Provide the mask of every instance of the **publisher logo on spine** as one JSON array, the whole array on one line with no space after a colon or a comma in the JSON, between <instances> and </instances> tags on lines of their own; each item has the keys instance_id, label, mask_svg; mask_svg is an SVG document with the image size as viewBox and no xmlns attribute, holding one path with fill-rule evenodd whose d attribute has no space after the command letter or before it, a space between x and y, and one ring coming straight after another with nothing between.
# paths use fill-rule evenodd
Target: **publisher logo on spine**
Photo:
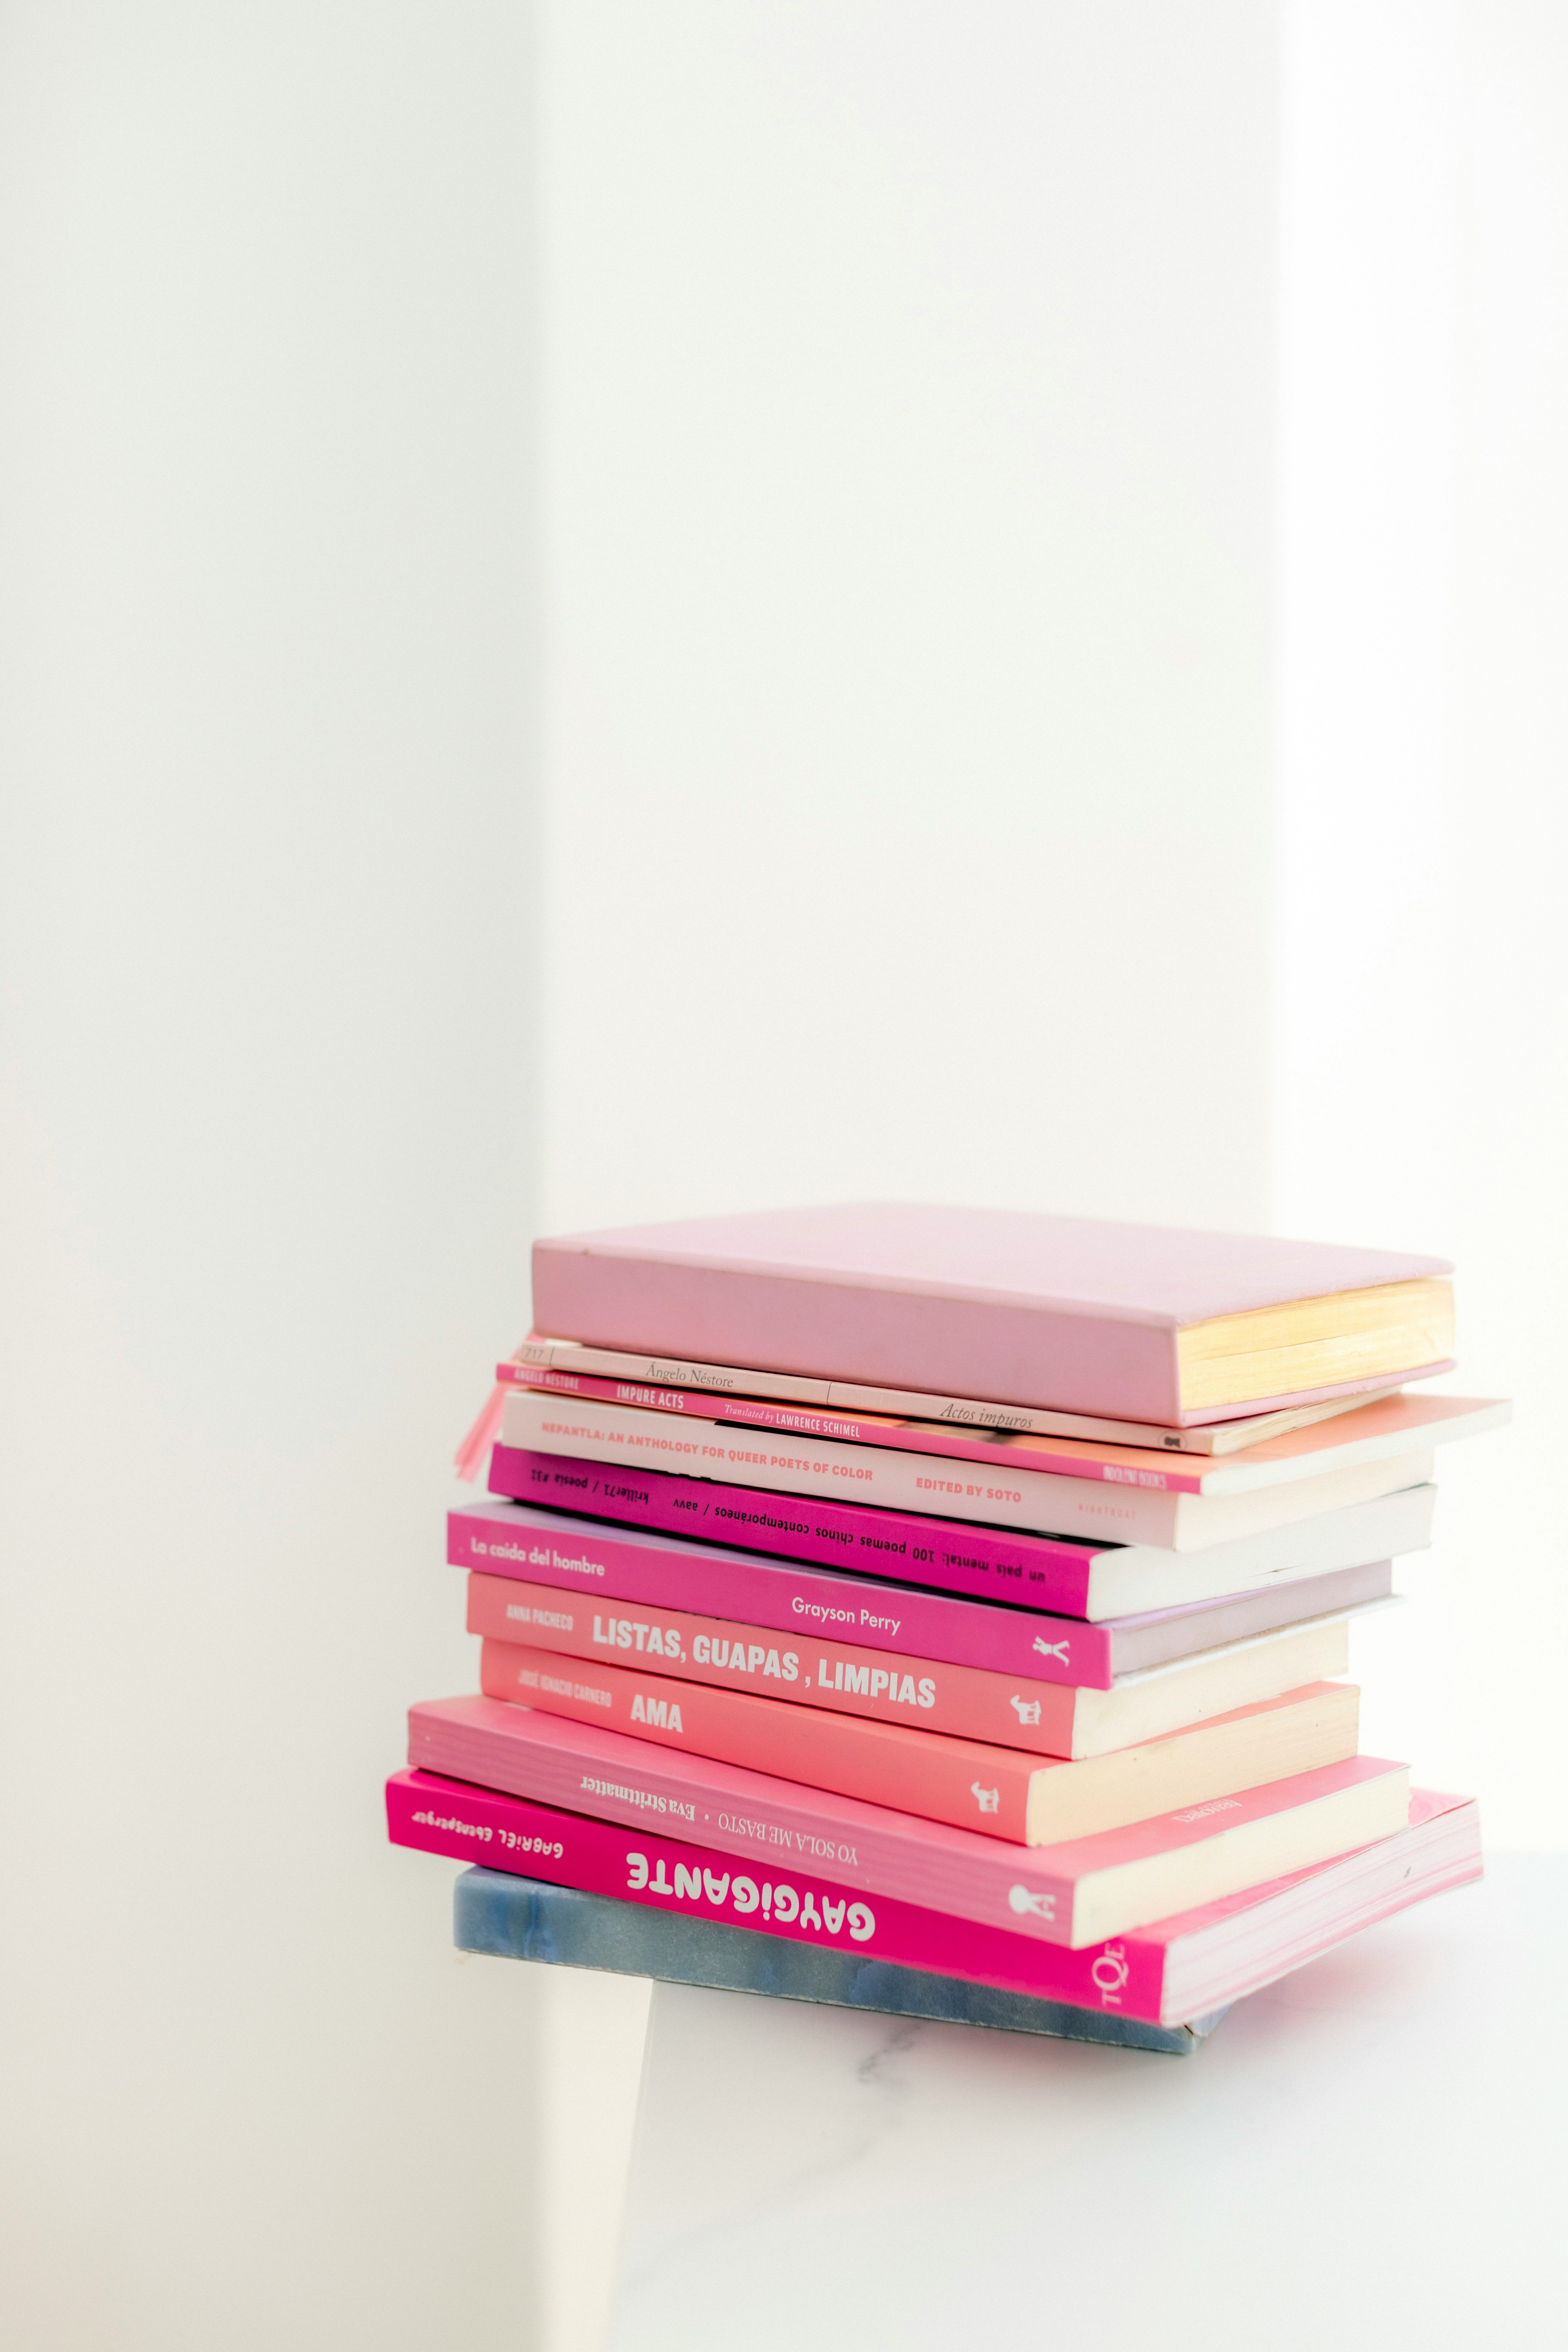
<instances>
[{"instance_id":1,"label":"publisher logo on spine","mask_svg":"<svg viewBox=\"0 0 1568 2352\"><path fill-rule=\"evenodd\" d=\"M1104 2006L1120 2006L1121 1995L1131 1973L1124 1945L1118 1943L1107 1944L1092 1964L1090 1974Z\"/></svg>"}]
</instances>

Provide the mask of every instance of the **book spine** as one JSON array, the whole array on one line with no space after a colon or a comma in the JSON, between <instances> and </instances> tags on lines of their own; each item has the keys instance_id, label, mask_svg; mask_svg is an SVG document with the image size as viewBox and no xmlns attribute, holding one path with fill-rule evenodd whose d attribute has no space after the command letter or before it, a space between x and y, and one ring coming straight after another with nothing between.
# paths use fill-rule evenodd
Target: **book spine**
<instances>
[{"instance_id":1,"label":"book spine","mask_svg":"<svg viewBox=\"0 0 1568 2352\"><path fill-rule=\"evenodd\" d=\"M964 1654L967 1662L1007 1668L1021 1636L1040 1676L1108 1685L1109 1640L1095 1628L1075 1626L1071 1637L1027 1624L1034 1612L1076 1620L1084 1618L1097 1551L1090 1548L973 1524L873 1508L836 1498L795 1497L643 1467L633 1473L502 1442L491 1452L490 1491L525 1502L779 1557L1012 1605L1027 1614L994 1632L1008 1646L1005 1657ZM932 1647L924 1629L937 1616L912 1592L906 1597L910 1623L922 1629L908 1637L924 1652ZM803 1618L841 1625L842 1617L816 1618L812 1587L803 1582ZM1101 1682L1092 1665L1094 1638L1108 1664ZM861 1614L857 1637L869 1642L875 1630ZM766 1612L751 1601L748 1612L770 1622ZM478 1558L457 1564L487 1566Z\"/></svg>"},{"instance_id":2,"label":"book spine","mask_svg":"<svg viewBox=\"0 0 1568 2352\"><path fill-rule=\"evenodd\" d=\"M539 1448L633 1468L650 1466L732 1484L755 1482L793 1495L830 1496L846 1493L874 1507L979 1520L1082 1539L1168 1547L1177 1538L1176 1507L1182 1496L1013 1468L1003 1471L895 1452L879 1445L800 1439L777 1431L751 1436L717 1423L647 1410L563 1400L514 1388L506 1399L501 1440L513 1448Z\"/></svg>"},{"instance_id":3,"label":"book spine","mask_svg":"<svg viewBox=\"0 0 1568 2352\"><path fill-rule=\"evenodd\" d=\"M1078 1694L1072 1686L1017 1678L917 1656L838 1643L825 1635L780 1637L778 1629L665 1608L631 1613L542 1586L472 1572L468 1582L468 1631L487 1638L530 1643L584 1659L605 1657L622 1664L644 1658L655 1671L727 1688L758 1690L817 1708L921 1727L1044 1755L1071 1757Z\"/></svg>"},{"instance_id":4,"label":"book spine","mask_svg":"<svg viewBox=\"0 0 1568 2352\"><path fill-rule=\"evenodd\" d=\"M903 1422L887 1415L863 1414L774 1400L706 1393L665 1383L646 1383L567 1370L525 1365L512 1368L511 1386L575 1397L588 1402L689 1416L705 1422L750 1426L815 1441L876 1446L942 1459L976 1463L1011 1473L1021 1467L1016 1440L945 1429L928 1422ZM1031 1436L1026 1467L1033 1474L1057 1475L1154 1492L1201 1494L1214 1473L1209 1466L1151 1465L1142 1448L1104 1446Z\"/></svg>"},{"instance_id":5,"label":"book spine","mask_svg":"<svg viewBox=\"0 0 1568 2352\"><path fill-rule=\"evenodd\" d=\"M1072 1771L1071 1765L1039 1764L1023 1753L776 1700L769 1696L649 1675L594 1660L558 1657L538 1647L487 1638L481 1651L480 1686L486 1696L531 1706L694 1754L1021 1844L1026 1842L1030 1789L1037 1769ZM782 1680L782 1663L774 1653L775 1676Z\"/></svg>"},{"instance_id":6,"label":"book spine","mask_svg":"<svg viewBox=\"0 0 1568 2352\"><path fill-rule=\"evenodd\" d=\"M781 1863L754 1875L736 1868L734 1856L701 1843L673 1840L642 1826L631 1829L416 1770L393 1775L385 1792L389 1836L395 1844L655 1908L752 1928L893 1964L1153 2021L1160 2020L1164 1958L1162 1942L1134 1934L1076 1951L885 1896L868 1902L862 1889Z\"/></svg>"},{"instance_id":7,"label":"book spine","mask_svg":"<svg viewBox=\"0 0 1568 2352\"><path fill-rule=\"evenodd\" d=\"M497 1382L522 1382L528 1368L574 1370L719 1394L770 1398L794 1403L826 1405L833 1402L828 1382L816 1379L636 1355L544 1338L531 1332L508 1360L497 1366Z\"/></svg>"}]
</instances>

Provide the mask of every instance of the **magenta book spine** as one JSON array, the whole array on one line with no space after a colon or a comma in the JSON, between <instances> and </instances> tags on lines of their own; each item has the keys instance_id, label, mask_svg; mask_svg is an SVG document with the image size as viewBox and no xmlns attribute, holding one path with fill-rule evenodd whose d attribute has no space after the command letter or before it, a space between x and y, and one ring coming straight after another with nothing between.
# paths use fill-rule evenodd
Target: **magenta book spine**
<instances>
[{"instance_id":1,"label":"magenta book spine","mask_svg":"<svg viewBox=\"0 0 1568 2352\"><path fill-rule=\"evenodd\" d=\"M1159 2022L1164 1968L1164 1943L1134 1934L1076 1951L938 1913L884 1895L868 1901L863 1889L789 1868L738 1872L732 1853L586 1817L413 1769L392 1777L386 1793L389 1836L395 1843L629 1902L735 1925L1025 1994Z\"/></svg>"},{"instance_id":2,"label":"magenta book spine","mask_svg":"<svg viewBox=\"0 0 1568 2352\"><path fill-rule=\"evenodd\" d=\"M1085 1615L1094 1559L1107 1547L921 1515L686 1477L679 1473L622 1467L497 1444L492 1452L489 1486L492 1494L803 1561L817 1562L1070 1617Z\"/></svg>"},{"instance_id":3,"label":"magenta book spine","mask_svg":"<svg viewBox=\"0 0 1568 2352\"><path fill-rule=\"evenodd\" d=\"M581 1518L568 1523L521 1505L507 1520L483 1506L449 1512L447 1557L452 1565L595 1594L620 1602L754 1623L803 1639L826 1634L867 1648L1071 1685L1108 1690L1113 1682L1110 1632L1079 1620L893 1585L781 1559L753 1558L680 1541L629 1540L615 1528ZM575 1479L584 1465L562 1463ZM530 1463L549 1463L551 1457L523 1456ZM826 1514L838 1507L811 1506Z\"/></svg>"},{"instance_id":4,"label":"magenta book spine","mask_svg":"<svg viewBox=\"0 0 1568 2352\"><path fill-rule=\"evenodd\" d=\"M1047 1437L1030 1437L1023 1453L1017 1441L944 1427L931 1423L769 1400L654 1385L550 1368L518 1365L497 1368L500 1383L574 1395L587 1401L637 1407L826 1440L875 1445L931 1455L1160 1491L1202 1494L1212 1465L1150 1465L1147 1450L1128 1445L1104 1450L1084 1442L1053 1443Z\"/></svg>"}]
</instances>

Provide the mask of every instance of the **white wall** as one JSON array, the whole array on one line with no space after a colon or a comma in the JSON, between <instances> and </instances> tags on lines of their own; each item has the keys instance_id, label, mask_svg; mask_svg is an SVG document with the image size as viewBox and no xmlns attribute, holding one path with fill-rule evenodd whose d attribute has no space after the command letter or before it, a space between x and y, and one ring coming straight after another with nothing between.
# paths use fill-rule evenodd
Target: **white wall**
<instances>
[{"instance_id":1,"label":"white wall","mask_svg":"<svg viewBox=\"0 0 1568 2352\"><path fill-rule=\"evenodd\" d=\"M542 142L549 857L543 1212L557 1227L713 1206L890 1192L1257 1224L1268 1215L1269 667L1278 107L1275 13L1238 0L945 5L578 1L543 10Z\"/></svg>"},{"instance_id":2,"label":"white wall","mask_svg":"<svg viewBox=\"0 0 1568 2352\"><path fill-rule=\"evenodd\" d=\"M1568 727L1560 650L1568 614L1568 26L1551 5L1430 5L1430 0L1301 0L1287 15L1283 247L1276 1221L1286 1230L1404 1242L1452 1254L1459 1271L1461 1390L1518 1395L1518 1429L1444 1459L1436 1549L1400 1579L1418 1604L1362 1639L1365 1745L1414 1758L1434 1785L1477 1789L1498 1843L1568 1845L1568 1776L1557 1731L1556 1666L1568 1635L1568 1515L1557 1466L1568 1391L1558 1328L1568 1290L1562 1204L1568 1196L1568 936L1558 902L1568 835L1563 789Z\"/></svg>"},{"instance_id":3,"label":"white wall","mask_svg":"<svg viewBox=\"0 0 1568 2352\"><path fill-rule=\"evenodd\" d=\"M1454 1223L1468 1276L1468 1359L1479 1376L1516 1389L1521 1415L1505 1465L1468 1462L1453 1480L1445 1570L1456 1596L1447 1651L1428 1688L1454 1691L1455 1763L1488 1792L1497 1836L1559 1848L1568 1843L1568 1786L1557 1664L1568 1647L1568 1496L1563 1483L1563 1431L1568 1427L1568 1365L1561 1338L1568 1295L1568 929L1563 902L1568 859L1568 703L1563 650L1568 640L1568 22L1550 0L1476 0L1464 17L1467 104L1459 254L1463 331L1458 353L1452 777L1443 923L1452 970L1451 1133L1458 1139Z\"/></svg>"},{"instance_id":4,"label":"white wall","mask_svg":"<svg viewBox=\"0 0 1568 2352\"><path fill-rule=\"evenodd\" d=\"M0 911L5 1181L4 1705L0 2336L19 2352L367 2352L531 2340L536 2050L524 1979L451 1957L448 1867L386 1850L378 1809L410 1697L470 1682L457 1580L441 1564L445 1461L521 1311L531 1208L529 599L529 59L517 11L482 0L110 7L48 0L0 16L0 759L6 803ZM524 1006L502 1045L495 1009L509 990Z\"/></svg>"}]
</instances>

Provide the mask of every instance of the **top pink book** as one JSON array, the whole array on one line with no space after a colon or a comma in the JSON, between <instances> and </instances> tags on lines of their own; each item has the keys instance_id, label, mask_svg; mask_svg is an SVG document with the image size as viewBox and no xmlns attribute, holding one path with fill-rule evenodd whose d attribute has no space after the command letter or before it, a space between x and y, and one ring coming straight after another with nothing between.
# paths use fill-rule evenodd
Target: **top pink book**
<instances>
[{"instance_id":1,"label":"top pink book","mask_svg":"<svg viewBox=\"0 0 1568 2352\"><path fill-rule=\"evenodd\" d=\"M1181 1427L1350 1394L1452 1369L1453 1309L1448 1261L1393 1252L1013 1212L887 1203L856 1203L733 1215L540 1240L533 1248L533 1319L540 1332L599 1347Z\"/></svg>"}]
</instances>

